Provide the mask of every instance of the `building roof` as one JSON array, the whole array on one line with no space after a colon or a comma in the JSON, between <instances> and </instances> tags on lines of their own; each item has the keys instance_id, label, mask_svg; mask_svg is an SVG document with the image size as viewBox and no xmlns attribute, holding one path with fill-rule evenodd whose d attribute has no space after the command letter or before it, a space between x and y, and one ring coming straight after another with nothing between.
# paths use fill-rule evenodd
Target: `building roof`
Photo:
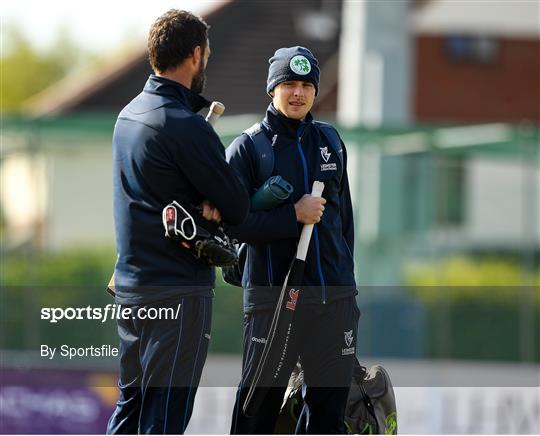
<instances>
[{"instance_id":1,"label":"building roof","mask_svg":"<svg viewBox=\"0 0 540 436\"><path fill-rule=\"evenodd\" d=\"M336 56L339 44L341 1L309 0L290 0L286 2L271 0L236 0L216 3L215 7L203 15L210 27L210 38L212 53L207 69L207 85L204 94L209 99L222 101L226 106L228 114L261 113L270 101L266 93L266 79L269 59L277 48L296 45L307 46L315 52L321 65L324 78L326 64L330 60L331 70L337 70ZM35 117L77 113L118 112L141 90L151 70L147 60L146 47L142 48L124 58L86 74L69 77L31 99L26 104L28 114Z\"/></svg>"},{"instance_id":2,"label":"building roof","mask_svg":"<svg viewBox=\"0 0 540 436\"><path fill-rule=\"evenodd\" d=\"M422 8L418 8L412 12L412 24L416 33L462 33L485 34L496 36L513 37L540 37L540 2L528 0L500 0L496 1L476 0L459 1L453 0L438 0L425 3Z\"/></svg>"},{"instance_id":3,"label":"building roof","mask_svg":"<svg viewBox=\"0 0 540 436\"><path fill-rule=\"evenodd\" d=\"M277 48L296 45L307 46L317 55L321 66L321 92L313 109L319 114L335 112L337 96L339 34L341 26L341 0L222 0L202 15L211 26L210 35L212 53L207 70L207 86L204 94L208 99L222 101L226 106L226 114L262 113L270 101L265 92L268 60ZM26 114L36 117L83 113L118 113L142 88L151 70L147 60L146 46L141 48L107 65L68 77L27 101ZM411 25L415 34L486 34L513 37L540 37L540 3L533 1L502 1L488 2L484 0L457 1L453 0L412 0Z\"/></svg>"}]
</instances>

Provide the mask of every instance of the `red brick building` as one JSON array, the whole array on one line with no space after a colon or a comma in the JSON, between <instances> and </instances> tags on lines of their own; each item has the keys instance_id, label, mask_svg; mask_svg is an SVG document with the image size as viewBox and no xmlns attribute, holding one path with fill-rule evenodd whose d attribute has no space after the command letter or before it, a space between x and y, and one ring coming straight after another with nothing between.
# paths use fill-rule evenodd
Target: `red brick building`
<instances>
[{"instance_id":1,"label":"red brick building","mask_svg":"<svg viewBox=\"0 0 540 436\"><path fill-rule=\"evenodd\" d=\"M429 35L418 35L415 42L416 56L416 72L414 76L414 118L418 121L469 121L473 122L496 121L516 122L525 119L540 121L540 40L536 38L521 38L495 37L487 39L476 37ZM482 45L486 43L486 53L482 54Z\"/></svg>"}]
</instances>

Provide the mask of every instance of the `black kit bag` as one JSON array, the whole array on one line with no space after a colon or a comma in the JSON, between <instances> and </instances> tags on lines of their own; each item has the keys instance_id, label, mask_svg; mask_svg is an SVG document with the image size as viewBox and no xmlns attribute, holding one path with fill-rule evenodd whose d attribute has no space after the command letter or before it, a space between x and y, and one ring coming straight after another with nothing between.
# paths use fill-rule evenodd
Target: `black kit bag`
<instances>
[{"instance_id":1,"label":"black kit bag","mask_svg":"<svg viewBox=\"0 0 540 436\"><path fill-rule=\"evenodd\" d=\"M345 413L345 427L348 434L378 434L397 435L397 415L395 397L393 387L387 372L381 365L372 366L369 371L355 360L354 372ZM294 434L297 422L303 406L301 391L303 380L303 372L299 364L298 364L290 379L275 429L276 434Z\"/></svg>"}]
</instances>

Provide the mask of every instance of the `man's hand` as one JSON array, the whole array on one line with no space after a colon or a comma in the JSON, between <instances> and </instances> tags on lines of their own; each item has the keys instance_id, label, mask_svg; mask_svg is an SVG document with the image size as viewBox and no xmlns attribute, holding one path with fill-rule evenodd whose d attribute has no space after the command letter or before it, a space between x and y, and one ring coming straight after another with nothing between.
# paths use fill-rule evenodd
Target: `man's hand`
<instances>
[{"instance_id":1,"label":"man's hand","mask_svg":"<svg viewBox=\"0 0 540 436\"><path fill-rule=\"evenodd\" d=\"M319 223L325 209L324 205L327 201L321 197L313 197L309 194L305 194L294 206L295 207L296 217L297 221L303 224L314 224Z\"/></svg>"},{"instance_id":2,"label":"man's hand","mask_svg":"<svg viewBox=\"0 0 540 436\"><path fill-rule=\"evenodd\" d=\"M209 221L213 221L217 223L221 223L221 215L218 209L214 207L206 200L201 204L202 210L202 215L205 219ZM185 241L180 242L186 249L190 249L191 245Z\"/></svg>"},{"instance_id":3,"label":"man's hand","mask_svg":"<svg viewBox=\"0 0 540 436\"><path fill-rule=\"evenodd\" d=\"M221 219L221 214L218 209L212 206L211 206L209 202L205 200L201 205L202 207L202 214L204 218L210 221L215 221L216 223L220 223Z\"/></svg>"},{"instance_id":4,"label":"man's hand","mask_svg":"<svg viewBox=\"0 0 540 436\"><path fill-rule=\"evenodd\" d=\"M165 236L178 242L194 256L210 266L233 266L238 260L238 254L236 248L220 225L215 222L221 218L219 211L208 204L196 208L188 204L182 205L174 200L162 210L162 220L165 231ZM206 216L202 217L201 208L205 209Z\"/></svg>"}]
</instances>

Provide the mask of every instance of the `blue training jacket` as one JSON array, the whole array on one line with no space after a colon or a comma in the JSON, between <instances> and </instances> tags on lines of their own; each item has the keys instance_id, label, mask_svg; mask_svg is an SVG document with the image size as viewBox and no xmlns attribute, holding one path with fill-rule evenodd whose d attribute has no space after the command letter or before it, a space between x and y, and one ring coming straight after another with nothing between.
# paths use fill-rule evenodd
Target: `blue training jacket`
<instances>
[{"instance_id":1,"label":"blue training jacket","mask_svg":"<svg viewBox=\"0 0 540 436\"><path fill-rule=\"evenodd\" d=\"M162 222L162 209L173 200L198 205L206 199L220 210L224 223L239 224L246 218L249 206L249 197L237 174L226 162L223 145L212 127L196 112L210 104L207 100L175 81L151 75L140 94L121 111L115 126L113 138L113 192L117 255L115 270L115 286L118 302L122 304L137 304L155 301L179 295L211 295L215 279L214 268L208 266L170 239L165 237Z\"/></svg>"},{"instance_id":2,"label":"blue training jacket","mask_svg":"<svg viewBox=\"0 0 540 436\"><path fill-rule=\"evenodd\" d=\"M323 196L327 201L321 222L315 226L306 260L303 291L298 304L322 304L357 293L354 275L354 231L352 209L346 166L346 151L342 142L343 157L342 161L332 146L314 124L310 113L304 121L290 119L279 113L271 103L262 124L263 130L273 143L274 161L273 175L280 175L294 186L294 192L285 203L270 211L250 212L244 223L227 229L231 236L249 244L242 284L244 291L244 308L246 312L274 307L282 284L295 253L302 226L296 219L294 205L305 193L311 193L313 180L325 182ZM251 196L258 189L256 169L257 158L252 140L244 133L235 139L226 151L227 160L238 172Z\"/></svg>"}]
</instances>

